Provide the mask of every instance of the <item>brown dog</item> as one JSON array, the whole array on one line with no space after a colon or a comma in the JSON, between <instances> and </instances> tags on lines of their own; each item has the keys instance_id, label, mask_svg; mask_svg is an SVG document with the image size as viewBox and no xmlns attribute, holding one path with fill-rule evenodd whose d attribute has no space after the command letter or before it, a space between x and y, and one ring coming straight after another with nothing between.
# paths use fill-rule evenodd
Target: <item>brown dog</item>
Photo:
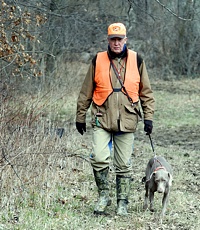
<instances>
[{"instance_id":1,"label":"brown dog","mask_svg":"<svg viewBox=\"0 0 200 230\"><path fill-rule=\"evenodd\" d=\"M150 205L150 211L154 211L154 192L163 193L161 218L162 217L163 217L165 213L167 204L169 197L170 187L172 183L172 169L171 167L164 157L159 156L157 157L151 158L148 163L146 170L146 177L142 179L145 179L145 189L146 189L144 205L144 209L148 209L148 199L149 197Z\"/></svg>"}]
</instances>

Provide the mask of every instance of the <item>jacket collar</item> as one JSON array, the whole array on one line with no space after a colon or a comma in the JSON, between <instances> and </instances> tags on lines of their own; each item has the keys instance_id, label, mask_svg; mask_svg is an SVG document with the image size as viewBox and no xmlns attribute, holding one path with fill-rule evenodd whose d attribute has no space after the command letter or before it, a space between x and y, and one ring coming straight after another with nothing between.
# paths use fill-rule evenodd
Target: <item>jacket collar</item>
<instances>
[{"instance_id":1,"label":"jacket collar","mask_svg":"<svg viewBox=\"0 0 200 230\"><path fill-rule=\"evenodd\" d=\"M111 60L112 59L119 58L123 58L127 57L127 49L126 45L124 45L123 50L121 53L117 54L115 52L111 51L110 46L108 46L108 52L107 50L108 56Z\"/></svg>"}]
</instances>

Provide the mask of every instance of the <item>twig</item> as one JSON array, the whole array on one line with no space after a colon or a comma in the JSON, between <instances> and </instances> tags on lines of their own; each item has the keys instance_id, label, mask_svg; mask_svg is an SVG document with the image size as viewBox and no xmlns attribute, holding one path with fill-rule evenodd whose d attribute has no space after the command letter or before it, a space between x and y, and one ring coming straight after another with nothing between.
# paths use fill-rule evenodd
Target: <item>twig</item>
<instances>
[{"instance_id":1,"label":"twig","mask_svg":"<svg viewBox=\"0 0 200 230\"><path fill-rule=\"evenodd\" d=\"M169 8L165 6L167 5L165 5L158 0L154 0L159 4L165 9L169 12L174 16L181 20L188 21L192 21L192 20L190 17L189 19L178 16L175 12L174 12Z\"/></svg>"},{"instance_id":2,"label":"twig","mask_svg":"<svg viewBox=\"0 0 200 230\"><path fill-rule=\"evenodd\" d=\"M79 154L80 155L76 154L69 154L71 155L67 155L67 157L78 157L85 160L85 161L90 162L88 159L83 156Z\"/></svg>"},{"instance_id":3,"label":"twig","mask_svg":"<svg viewBox=\"0 0 200 230\"><path fill-rule=\"evenodd\" d=\"M13 165L12 163L11 165L11 163L7 158L5 154L5 152L3 148L2 149L2 155L4 160L5 158L5 160L8 164L6 165L10 165L14 172L16 176L17 176L23 186L23 183L21 179L15 169Z\"/></svg>"}]
</instances>

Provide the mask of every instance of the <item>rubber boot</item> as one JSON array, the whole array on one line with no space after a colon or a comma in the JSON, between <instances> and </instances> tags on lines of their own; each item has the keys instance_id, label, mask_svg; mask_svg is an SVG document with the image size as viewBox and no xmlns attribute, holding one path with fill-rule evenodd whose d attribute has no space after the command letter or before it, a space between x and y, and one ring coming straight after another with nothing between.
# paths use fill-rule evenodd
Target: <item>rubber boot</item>
<instances>
[{"instance_id":1,"label":"rubber boot","mask_svg":"<svg viewBox=\"0 0 200 230\"><path fill-rule=\"evenodd\" d=\"M130 184L131 178L129 177L117 175L116 177L116 181L117 199L117 215L124 216L128 215L127 209L129 193L130 191Z\"/></svg>"},{"instance_id":2,"label":"rubber boot","mask_svg":"<svg viewBox=\"0 0 200 230\"><path fill-rule=\"evenodd\" d=\"M99 199L98 200L94 210L94 214L99 215L103 215L107 213L105 211L107 206L111 205L111 200L109 196L109 189L108 176L109 168L107 168L100 171L93 170L96 183L96 184L98 188Z\"/></svg>"}]
</instances>

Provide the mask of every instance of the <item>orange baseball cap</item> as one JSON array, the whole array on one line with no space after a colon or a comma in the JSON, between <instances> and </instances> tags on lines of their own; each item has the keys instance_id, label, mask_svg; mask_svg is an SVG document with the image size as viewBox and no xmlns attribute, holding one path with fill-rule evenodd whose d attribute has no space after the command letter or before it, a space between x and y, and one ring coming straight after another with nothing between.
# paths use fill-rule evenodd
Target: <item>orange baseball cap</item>
<instances>
[{"instance_id":1,"label":"orange baseball cap","mask_svg":"<svg viewBox=\"0 0 200 230\"><path fill-rule=\"evenodd\" d=\"M125 28L124 24L120 23L114 23L110 25L109 24L108 31L108 38L115 38L113 37L125 38L126 36L126 26Z\"/></svg>"}]
</instances>

